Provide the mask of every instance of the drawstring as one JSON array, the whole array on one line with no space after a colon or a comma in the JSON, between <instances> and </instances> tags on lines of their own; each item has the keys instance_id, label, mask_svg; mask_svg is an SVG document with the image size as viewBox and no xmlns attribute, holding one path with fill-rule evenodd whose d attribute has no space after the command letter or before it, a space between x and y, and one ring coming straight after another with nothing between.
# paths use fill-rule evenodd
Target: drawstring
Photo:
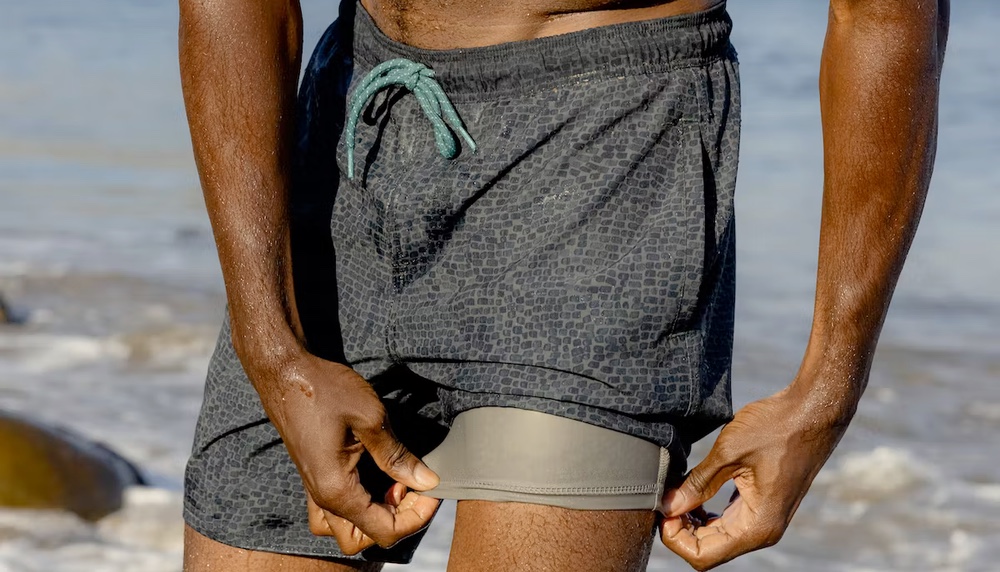
<instances>
[{"instance_id":1,"label":"drawstring","mask_svg":"<svg viewBox=\"0 0 1000 572\"><path fill-rule=\"evenodd\" d=\"M347 169L348 178L353 180L354 172L354 156L356 127L363 109L377 92L391 85L402 85L416 96L426 116L432 123L436 145L441 155L449 160L457 154L457 146L452 130L460 135L472 151L476 151L476 144L463 126L458 114L438 83L433 78L434 72L425 65L401 58L387 61L378 65L360 81L352 97L345 132L346 139Z\"/></svg>"}]
</instances>

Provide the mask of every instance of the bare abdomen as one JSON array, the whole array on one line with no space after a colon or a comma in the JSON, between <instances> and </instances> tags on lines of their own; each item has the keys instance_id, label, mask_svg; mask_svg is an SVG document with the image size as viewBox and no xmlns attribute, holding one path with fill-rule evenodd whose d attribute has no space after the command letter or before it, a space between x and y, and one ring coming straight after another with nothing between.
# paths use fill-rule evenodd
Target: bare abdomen
<instances>
[{"instance_id":1,"label":"bare abdomen","mask_svg":"<svg viewBox=\"0 0 1000 572\"><path fill-rule=\"evenodd\" d=\"M505 2L484 2L480 0L361 0L364 5L382 31L395 40L419 47L431 49L448 49L483 46L567 33L593 27L623 22L665 17L703 11L721 0L517 0Z\"/></svg>"}]
</instances>

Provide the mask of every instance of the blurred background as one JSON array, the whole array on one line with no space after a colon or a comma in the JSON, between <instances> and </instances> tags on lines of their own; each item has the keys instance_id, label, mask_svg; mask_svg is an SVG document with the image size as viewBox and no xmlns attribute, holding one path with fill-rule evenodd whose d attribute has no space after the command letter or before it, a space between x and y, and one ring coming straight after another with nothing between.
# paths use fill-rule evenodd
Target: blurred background
<instances>
[{"instance_id":1,"label":"blurred background","mask_svg":"<svg viewBox=\"0 0 1000 572\"><path fill-rule=\"evenodd\" d=\"M123 476L123 508L93 523L66 511L0 510L0 571L180 571L182 474L200 402L203 376L223 310L223 286L193 163L181 99L176 58L177 3L144 0L34 1L0 0L0 289L12 324L0 325L0 413L66 428L87 439L102 442L139 466L151 486L131 486ZM1000 190L1000 4L992 0L959 0L953 4L952 30L943 84L938 162L925 214L891 309L868 392L850 430L777 547L742 558L724 569L739 571L997 570L1000 557L1000 342L1000 266L997 253ZM744 138L737 208L740 237L738 318L734 377L736 406L777 391L794 376L808 334L815 275L822 165L816 77L827 15L824 2L797 0L731 1L744 85ZM450 538L453 506L445 506L409 570L444 570ZM336 0L304 0L307 53L336 14ZM680 561L657 546L649 570L684 570ZM0 436L0 455L25 454ZM694 450L701 456L711 438Z\"/></svg>"}]
</instances>

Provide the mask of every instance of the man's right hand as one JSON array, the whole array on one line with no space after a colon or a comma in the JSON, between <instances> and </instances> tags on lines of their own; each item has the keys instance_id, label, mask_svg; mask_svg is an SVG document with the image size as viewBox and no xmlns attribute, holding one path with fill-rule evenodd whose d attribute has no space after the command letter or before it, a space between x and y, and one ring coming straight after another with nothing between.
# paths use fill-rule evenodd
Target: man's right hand
<instances>
[{"instance_id":1,"label":"man's right hand","mask_svg":"<svg viewBox=\"0 0 1000 572\"><path fill-rule=\"evenodd\" d=\"M271 390L261 392L263 403L301 474L307 494L310 530L315 534L334 537L345 555L353 555L375 544L386 548L427 526L441 501L416 493L435 487L440 479L433 472L399 442L392 432L385 409L371 385L351 368L307 354L303 354L284 366L277 375L280 381L264 382ZM379 467L396 482L386 494L384 503L375 502L360 481L357 465L366 450Z\"/></svg>"}]
</instances>

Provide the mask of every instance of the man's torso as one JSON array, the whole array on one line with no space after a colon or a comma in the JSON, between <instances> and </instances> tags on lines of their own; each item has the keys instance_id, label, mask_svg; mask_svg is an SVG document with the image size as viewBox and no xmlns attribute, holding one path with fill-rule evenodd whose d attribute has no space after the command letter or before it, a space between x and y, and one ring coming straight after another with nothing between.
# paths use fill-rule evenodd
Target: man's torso
<instances>
[{"instance_id":1,"label":"man's torso","mask_svg":"<svg viewBox=\"0 0 1000 572\"><path fill-rule=\"evenodd\" d=\"M563 34L604 25L666 17L702 11L716 4L719 0L516 0L505 2L483 2L479 0L362 0L362 4L382 31L392 39L421 48L436 49L468 48Z\"/></svg>"}]
</instances>

